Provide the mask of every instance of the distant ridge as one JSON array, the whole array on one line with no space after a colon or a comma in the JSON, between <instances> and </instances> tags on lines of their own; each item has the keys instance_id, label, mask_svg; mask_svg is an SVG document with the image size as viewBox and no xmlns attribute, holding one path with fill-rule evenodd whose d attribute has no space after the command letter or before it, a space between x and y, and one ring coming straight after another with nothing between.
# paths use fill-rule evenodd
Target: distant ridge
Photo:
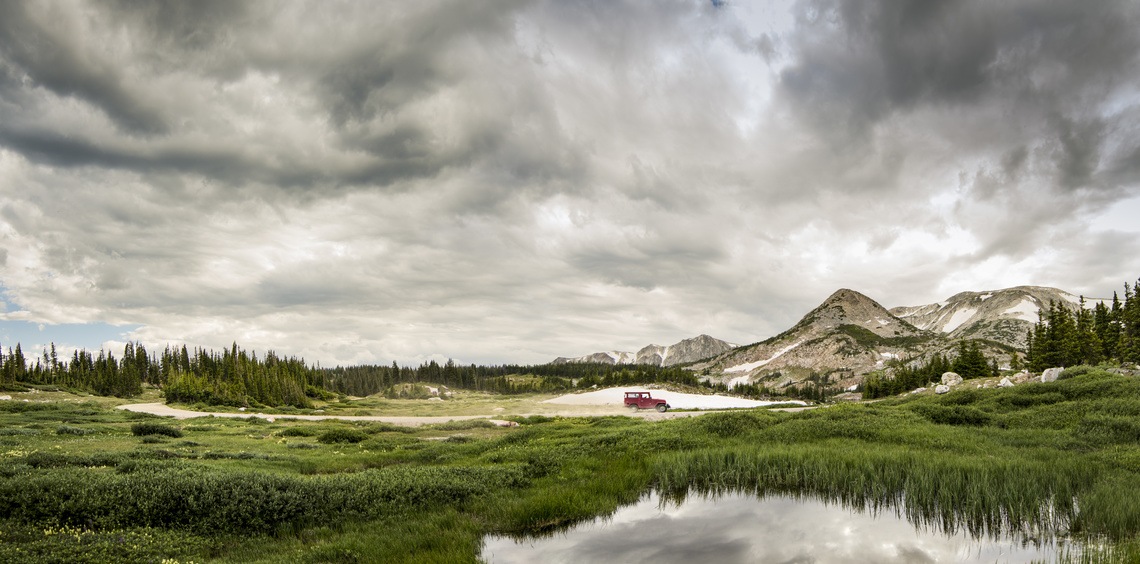
<instances>
[{"instance_id":1,"label":"distant ridge","mask_svg":"<svg viewBox=\"0 0 1140 564\"><path fill-rule=\"evenodd\" d=\"M601 352L579 357L558 357L551 364L594 362L610 364L645 364L661 366L670 366L693 362L720 354L738 346L703 334L697 337L683 340L670 346L648 345L634 353L618 351Z\"/></svg>"}]
</instances>

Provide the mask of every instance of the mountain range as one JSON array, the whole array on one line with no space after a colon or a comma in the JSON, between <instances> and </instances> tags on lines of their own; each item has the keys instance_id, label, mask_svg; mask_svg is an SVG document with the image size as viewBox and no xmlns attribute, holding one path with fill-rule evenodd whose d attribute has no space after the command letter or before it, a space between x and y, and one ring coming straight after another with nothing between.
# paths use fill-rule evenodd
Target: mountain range
<instances>
[{"instance_id":1,"label":"mountain range","mask_svg":"<svg viewBox=\"0 0 1140 564\"><path fill-rule=\"evenodd\" d=\"M639 349L636 353L617 351L601 352L574 358L559 357L551 363L555 364L582 362L594 362L610 364L647 364L661 366L669 366L693 362L726 352L738 346L706 335L701 335L694 338L686 339L672 345L664 346L651 344Z\"/></svg>"},{"instance_id":2,"label":"mountain range","mask_svg":"<svg viewBox=\"0 0 1140 564\"><path fill-rule=\"evenodd\" d=\"M839 289L786 331L764 341L740 347L704 334L666 347L649 345L634 353L613 351L572 358L558 358L554 362L601 362L615 364L651 364L666 366L681 364L713 380L732 386L748 383L758 383L774 389L810 380L820 385L845 387L861 382L864 375L896 359L904 362L924 359L954 349L962 340L977 340L986 355L1005 365L1013 355L1024 351L1027 331L1038 321L1038 311L1054 303L1071 310L1080 308L1078 296L1051 287L1020 286L1012 288L981 292L962 292L937 303L887 308L855 290ZM1090 308L1096 299L1085 303Z\"/></svg>"}]
</instances>

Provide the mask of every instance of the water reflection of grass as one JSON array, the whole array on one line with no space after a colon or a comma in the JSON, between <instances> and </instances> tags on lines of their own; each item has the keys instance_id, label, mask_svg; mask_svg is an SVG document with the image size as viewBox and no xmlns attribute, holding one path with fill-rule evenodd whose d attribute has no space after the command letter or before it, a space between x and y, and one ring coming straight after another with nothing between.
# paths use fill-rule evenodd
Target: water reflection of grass
<instances>
[{"instance_id":1,"label":"water reflection of grass","mask_svg":"<svg viewBox=\"0 0 1140 564\"><path fill-rule=\"evenodd\" d=\"M981 535L1010 530L1037 537L1058 534L1098 540L1082 551L1061 554L1063 562L1136 561L1136 535L1140 528L1140 380L1095 370L1073 370L1059 382L1004 389L967 391L787 414L755 409L654 423L627 417L521 419L519 429L489 428L476 423L410 430L371 423L201 419L163 423L181 426L183 439L151 445L130 434L130 424L153 418L106 409L96 403L1 404L0 472L0 561L17 561L33 548L45 563L64 536L36 533L40 525L80 527L140 535L159 530L146 554L201 561L330 562L475 562L482 534L552 531L611 512L653 489L676 498L692 492L736 491L814 495L864 509L898 508L915 523ZM361 438L360 442L317 442L329 432ZM81 435L55 433L60 425L80 426L97 432Z\"/></svg>"}]
</instances>

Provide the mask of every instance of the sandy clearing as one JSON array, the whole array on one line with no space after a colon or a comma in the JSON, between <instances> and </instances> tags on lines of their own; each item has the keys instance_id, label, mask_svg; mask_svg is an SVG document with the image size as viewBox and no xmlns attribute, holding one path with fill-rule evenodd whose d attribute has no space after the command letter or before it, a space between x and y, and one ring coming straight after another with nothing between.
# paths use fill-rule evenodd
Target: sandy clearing
<instances>
[{"instance_id":1,"label":"sandy clearing","mask_svg":"<svg viewBox=\"0 0 1140 564\"><path fill-rule=\"evenodd\" d=\"M384 422L404 426L417 426L425 424L442 423L454 420L483 419L489 419L495 422L500 422L484 415L417 417L371 416L346 416L332 415L328 416L312 415L290 415L251 413L247 412L237 413L209 412L201 412L176 409L160 403L124 404L116 408L136 412L149 413L155 415L173 417L177 419L188 419L208 416L234 418L246 418L255 417L265 419L286 420L291 419L317 421L331 419L353 421L369 421Z\"/></svg>"},{"instance_id":2,"label":"sandy clearing","mask_svg":"<svg viewBox=\"0 0 1140 564\"><path fill-rule=\"evenodd\" d=\"M760 407L781 403L793 403L806 406L805 402L795 401L778 402L753 400L715 395L706 395L688 394L663 390L633 386L610 388L576 394L570 394L547 400L543 403L570 405L604 405L623 406L624 391L648 391L655 397L665 399L673 409L692 409L707 410Z\"/></svg>"},{"instance_id":3,"label":"sandy clearing","mask_svg":"<svg viewBox=\"0 0 1140 564\"><path fill-rule=\"evenodd\" d=\"M715 395L688 394L634 386L630 387L612 388L562 396L548 400L542 403L566 406L565 410L541 414L547 416L580 417L619 415L634 416L652 421L702 415L707 411L674 412L661 413L651 410L644 410L632 415L623 405L623 391L649 391L656 397L664 398L673 409L713 410L760 407L779 403L806 406L805 402L795 401L776 402L751 400ZM420 416L355 416L333 415L286 415L249 412L202 412L177 409L161 403L141 403L116 406L119 409L168 417L181 420L205 417L245 418L256 417L261 419L318 421L323 420L372 421L412 427L456 420L485 419L502 424L507 423L490 415ZM783 411L798 411L807 407L777 409Z\"/></svg>"}]
</instances>

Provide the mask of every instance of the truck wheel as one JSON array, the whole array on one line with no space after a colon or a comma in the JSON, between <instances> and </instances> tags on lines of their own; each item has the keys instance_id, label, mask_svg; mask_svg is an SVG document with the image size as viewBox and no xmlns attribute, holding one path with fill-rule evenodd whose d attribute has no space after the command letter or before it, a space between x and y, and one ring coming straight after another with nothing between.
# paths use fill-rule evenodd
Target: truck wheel
<instances>
[{"instance_id":1,"label":"truck wheel","mask_svg":"<svg viewBox=\"0 0 1140 564\"><path fill-rule=\"evenodd\" d=\"M656 407L657 411L662 413L666 411L668 409L667 408L666 404L658 404Z\"/></svg>"},{"instance_id":2,"label":"truck wheel","mask_svg":"<svg viewBox=\"0 0 1140 564\"><path fill-rule=\"evenodd\" d=\"M640 410L639 409L637 405L635 404L629 406L631 412L636 413Z\"/></svg>"}]
</instances>

